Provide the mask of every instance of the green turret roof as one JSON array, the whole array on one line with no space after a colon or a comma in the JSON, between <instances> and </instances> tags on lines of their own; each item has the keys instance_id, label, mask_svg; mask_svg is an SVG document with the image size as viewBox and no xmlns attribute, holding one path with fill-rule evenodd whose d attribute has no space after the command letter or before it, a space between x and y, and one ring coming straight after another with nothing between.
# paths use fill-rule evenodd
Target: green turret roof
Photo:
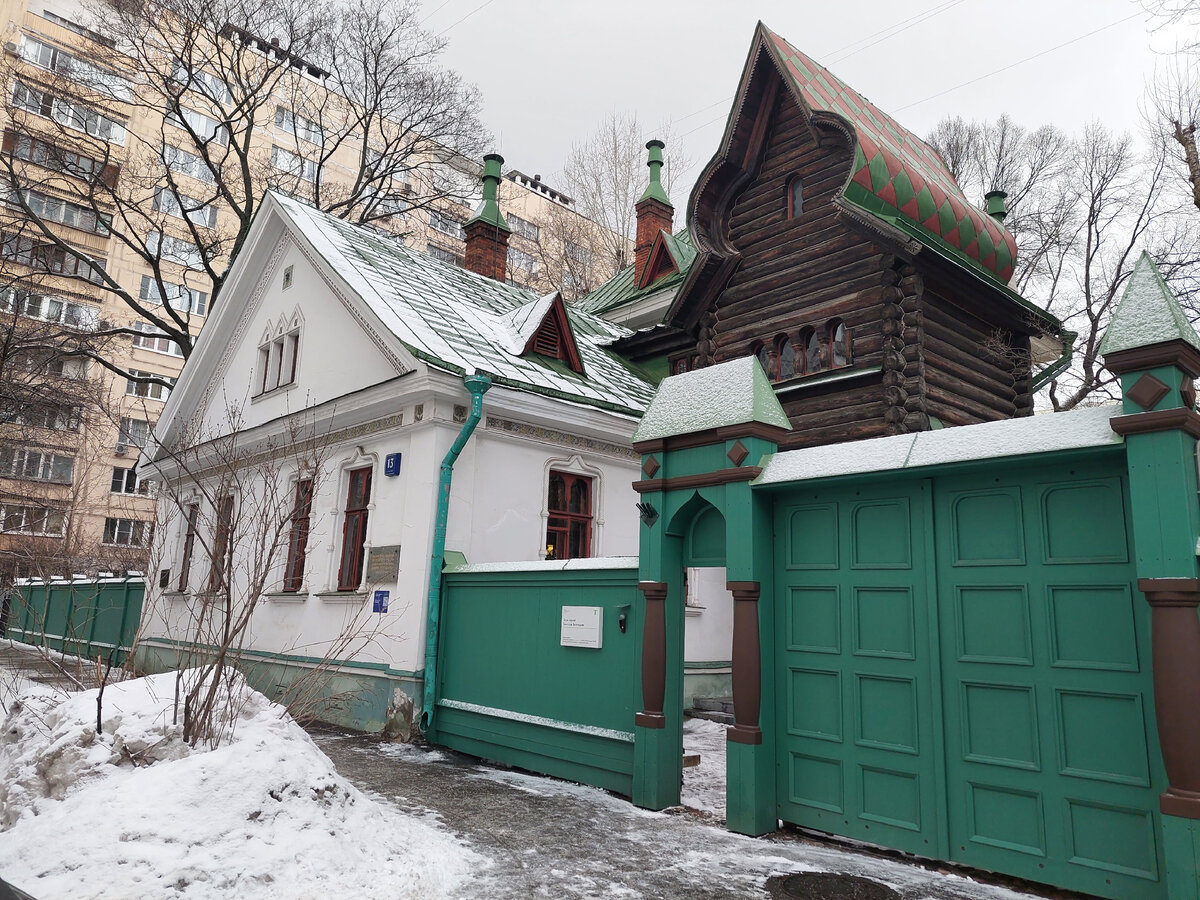
<instances>
[{"instance_id":1,"label":"green turret roof","mask_svg":"<svg viewBox=\"0 0 1200 900\"><path fill-rule=\"evenodd\" d=\"M654 199L671 206L669 198L662 184L660 171L664 162L662 152L665 145L662 141L656 139L648 142L645 147L649 151L647 164L650 169L649 184L637 202L649 199Z\"/></svg>"},{"instance_id":2,"label":"green turret roof","mask_svg":"<svg viewBox=\"0 0 1200 900\"><path fill-rule=\"evenodd\" d=\"M633 442L659 439L733 425L762 423L791 431L791 425L756 357L743 357L714 366L699 369L666 378L661 383L633 436Z\"/></svg>"},{"instance_id":3,"label":"green turret roof","mask_svg":"<svg viewBox=\"0 0 1200 900\"><path fill-rule=\"evenodd\" d=\"M503 157L497 154L488 154L484 158L485 165L483 177L483 198L473 217L465 223L464 228L476 222L482 222L506 232L512 232L498 206L498 186L501 179L501 167L503 163Z\"/></svg>"},{"instance_id":4,"label":"green turret roof","mask_svg":"<svg viewBox=\"0 0 1200 900\"><path fill-rule=\"evenodd\" d=\"M1104 355L1176 340L1180 340L1200 350L1200 338L1187 319L1178 300L1165 282L1149 254L1143 251L1126 286L1125 290L1100 345L1100 354Z\"/></svg>"}]
</instances>

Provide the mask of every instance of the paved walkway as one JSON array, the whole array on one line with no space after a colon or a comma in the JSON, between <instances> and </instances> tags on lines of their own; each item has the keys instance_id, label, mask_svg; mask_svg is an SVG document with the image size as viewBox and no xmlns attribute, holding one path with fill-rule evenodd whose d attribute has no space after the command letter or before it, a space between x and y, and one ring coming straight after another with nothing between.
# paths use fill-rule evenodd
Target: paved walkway
<instances>
[{"instance_id":1,"label":"paved walkway","mask_svg":"<svg viewBox=\"0 0 1200 900\"><path fill-rule=\"evenodd\" d=\"M368 737L319 732L312 735L343 775L364 790L417 814L432 814L492 861L462 898L665 898L691 900L771 896L764 886L770 876L817 870L864 876L891 886L906 900L1009 900L1031 897L958 876L814 842L788 832L757 839L730 834L711 817L681 809L653 814L605 792L553 779L498 769L453 753L377 742Z\"/></svg>"}]
</instances>

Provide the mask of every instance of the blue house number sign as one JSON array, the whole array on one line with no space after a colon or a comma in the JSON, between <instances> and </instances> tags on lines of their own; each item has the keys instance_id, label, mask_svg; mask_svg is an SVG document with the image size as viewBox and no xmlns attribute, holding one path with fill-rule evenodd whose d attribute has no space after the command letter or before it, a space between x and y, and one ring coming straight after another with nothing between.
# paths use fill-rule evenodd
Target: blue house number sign
<instances>
[{"instance_id":1,"label":"blue house number sign","mask_svg":"<svg viewBox=\"0 0 1200 900\"><path fill-rule=\"evenodd\" d=\"M389 591L385 590L375 590L373 597L373 607L372 611L375 613L388 613Z\"/></svg>"},{"instance_id":2,"label":"blue house number sign","mask_svg":"<svg viewBox=\"0 0 1200 900\"><path fill-rule=\"evenodd\" d=\"M398 476L401 464L401 453L392 453L385 456L384 475L391 477Z\"/></svg>"}]
</instances>

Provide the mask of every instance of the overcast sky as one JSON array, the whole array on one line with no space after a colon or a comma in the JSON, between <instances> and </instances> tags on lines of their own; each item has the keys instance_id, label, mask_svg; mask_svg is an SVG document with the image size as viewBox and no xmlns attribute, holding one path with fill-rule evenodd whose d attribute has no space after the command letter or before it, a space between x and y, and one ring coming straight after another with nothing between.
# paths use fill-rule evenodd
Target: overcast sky
<instances>
[{"instance_id":1,"label":"overcast sky","mask_svg":"<svg viewBox=\"0 0 1200 900\"><path fill-rule=\"evenodd\" d=\"M651 138L669 120L684 153L695 163L688 185L716 149L758 19L922 136L946 115L991 119L1005 113L1028 127L1052 122L1072 133L1093 119L1130 132L1140 129L1139 101L1161 51L1170 49L1177 36L1161 32L1152 34L1136 0L839 0L823 3L774 0L740 3L694 0L423 0L426 27L450 39L444 61L482 89L484 118L507 165L552 182L572 144L584 139L607 112L636 112ZM991 72L1046 51L1043 55L996 74ZM687 200L683 196L672 198L680 209Z\"/></svg>"}]
</instances>

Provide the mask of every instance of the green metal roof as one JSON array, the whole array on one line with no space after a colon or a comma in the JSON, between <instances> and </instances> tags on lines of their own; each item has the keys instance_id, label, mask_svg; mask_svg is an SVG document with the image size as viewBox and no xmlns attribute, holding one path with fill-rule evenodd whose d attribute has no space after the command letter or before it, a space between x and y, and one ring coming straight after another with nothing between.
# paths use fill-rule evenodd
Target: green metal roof
<instances>
[{"instance_id":1,"label":"green metal roof","mask_svg":"<svg viewBox=\"0 0 1200 900\"><path fill-rule=\"evenodd\" d=\"M677 267L677 271L669 273L643 288L638 288L634 264L622 269L606 282L575 303L572 308L599 315L632 302L646 296L677 287L682 283L696 255L688 229L683 229L673 234L661 232L668 252Z\"/></svg>"},{"instance_id":2,"label":"green metal roof","mask_svg":"<svg viewBox=\"0 0 1200 900\"><path fill-rule=\"evenodd\" d=\"M750 356L668 377L663 380L633 436L634 442L677 436L727 426L759 422L791 431L791 425L778 400L773 389L756 357Z\"/></svg>"},{"instance_id":3,"label":"green metal roof","mask_svg":"<svg viewBox=\"0 0 1200 900\"><path fill-rule=\"evenodd\" d=\"M1179 302L1162 277L1151 257L1144 250L1137 262L1099 348L1101 355L1133 349L1175 340L1180 340L1200 350L1200 338L1187 319Z\"/></svg>"},{"instance_id":4,"label":"green metal roof","mask_svg":"<svg viewBox=\"0 0 1200 900\"><path fill-rule=\"evenodd\" d=\"M499 282L427 256L401 244L399 240L337 219L289 197L273 195L299 232L415 356L433 367L456 373L480 371L492 375L496 384L624 413L640 417L650 400L655 388L623 359L604 347L632 332L575 307L566 310L585 374L577 374L562 362L535 354L520 355L529 336L551 305L518 286Z\"/></svg>"}]
</instances>

